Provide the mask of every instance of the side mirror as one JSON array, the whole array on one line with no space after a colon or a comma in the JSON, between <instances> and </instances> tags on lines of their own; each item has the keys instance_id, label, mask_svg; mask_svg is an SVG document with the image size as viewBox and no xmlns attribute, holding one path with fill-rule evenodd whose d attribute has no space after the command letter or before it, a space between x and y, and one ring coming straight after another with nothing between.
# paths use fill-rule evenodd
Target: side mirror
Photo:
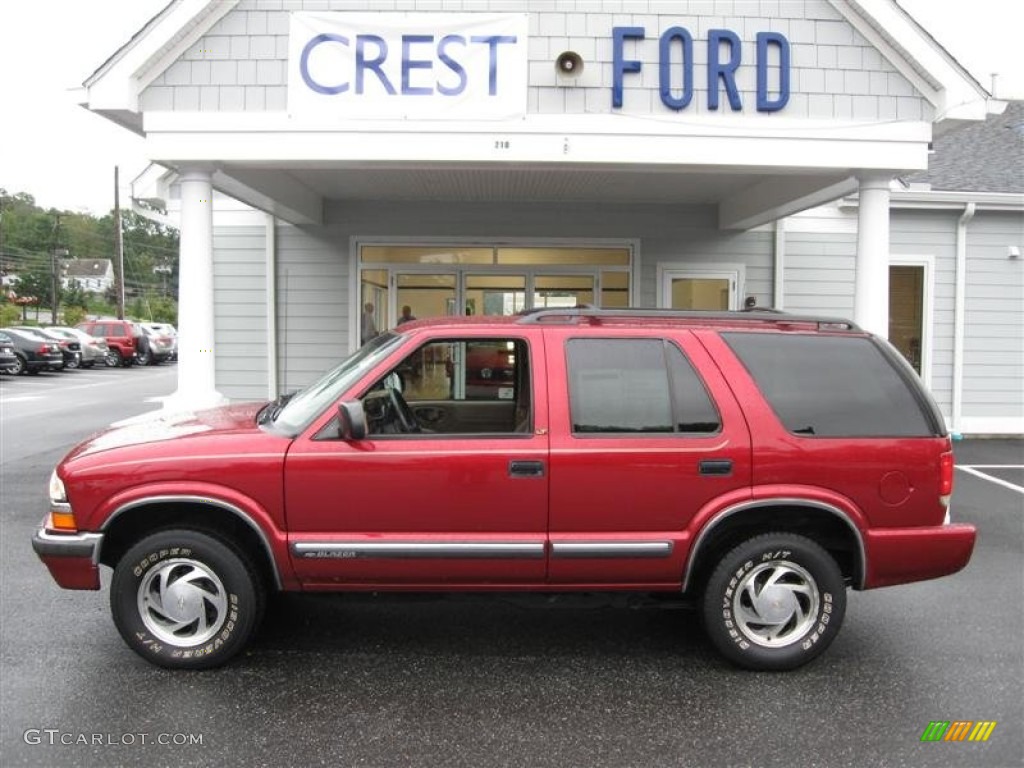
<instances>
[{"instance_id":1,"label":"side mirror","mask_svg":"<svg viewBox=\"0 0 1024 768\"><path fill-rule=\"evenodd\" d=\"M367 435L367 424L362 402L358 401L341 402L338 407L339 415L339 438L348 441L356 441L365 439Z\"/></svg>"}]
</instances>

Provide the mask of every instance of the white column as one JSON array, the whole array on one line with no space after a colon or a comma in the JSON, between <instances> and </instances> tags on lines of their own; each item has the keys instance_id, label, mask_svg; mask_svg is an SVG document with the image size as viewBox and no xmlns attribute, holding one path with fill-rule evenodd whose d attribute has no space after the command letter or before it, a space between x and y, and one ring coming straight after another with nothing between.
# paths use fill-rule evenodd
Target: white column
<instances>
[{"instance_id":1,"label":"white column","mask_svg":"<svg viewBox=\"0 0 1024 768\"><path fill-rule=\"evenodd\" d=\"M187 169L179 175L181 194L178 329L178 384L176 392L165 402L165 410L192 411L219 405L228 401L215 388L214 303L213 278L213 229L211 172L206 169Z\"/></svg>"},{"instance_id":2,"label":"white column","mask_svg":"<svg viewBox=\"0 0 1024 768\"><path fill-rule=\"evenodd\" d=\"M882 175L868 175L860 178L859 192L858 230L854 306L854 321L866 330L887 338L889 321L889 229L890 177Z\"/></svg>"}]
</instances>

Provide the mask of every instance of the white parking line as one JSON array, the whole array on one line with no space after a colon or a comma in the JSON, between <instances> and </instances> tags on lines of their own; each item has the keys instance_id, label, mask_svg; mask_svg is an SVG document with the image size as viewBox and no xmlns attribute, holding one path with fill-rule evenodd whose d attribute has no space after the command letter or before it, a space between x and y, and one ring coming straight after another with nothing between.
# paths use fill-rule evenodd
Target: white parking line
<instances>
[{"instance_id":1,"label":"white parking line","mask_svg":"<svg viewBox=\"0 0 1024 768\"><path fill-rule=\"evenodd\" d=\"M977 466L980 466L987 469L1024 469L1023 465L980 465L975 466L957 465L957 468L983 479L1015 491L1024 495L1024 487L1017 485L985 473L978 470Z\"/></svg>"},{"instance_id":2,"label":"white parking line","mask_svg":"<svg viewBox=\"0 0 1024 768\"><path fill-rule=\"evenodd\" d=\"M0 397L0 404L3 404L19 402L25 402L42 399L42 395L26 395L22 396Z\"/></svg>"}]
</instances>

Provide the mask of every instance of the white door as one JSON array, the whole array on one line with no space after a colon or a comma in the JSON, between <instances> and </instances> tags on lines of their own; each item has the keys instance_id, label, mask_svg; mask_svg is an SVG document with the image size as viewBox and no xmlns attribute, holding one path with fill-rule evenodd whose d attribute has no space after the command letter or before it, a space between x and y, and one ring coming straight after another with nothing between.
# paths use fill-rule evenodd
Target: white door
<instances>
[{"instance_id":1,"label":"white door","mask_svg":"<svg viewBox=\"0 0 1024 768\"><path fill-rule=\"evenodd\" d=\"M740 292L741 271L737 269L690 269L663 268L659 270L661 289L661 306L665 308L688 310L704 310L721 311L738 309L738 296Z\"/></svg>"}]
</instances>

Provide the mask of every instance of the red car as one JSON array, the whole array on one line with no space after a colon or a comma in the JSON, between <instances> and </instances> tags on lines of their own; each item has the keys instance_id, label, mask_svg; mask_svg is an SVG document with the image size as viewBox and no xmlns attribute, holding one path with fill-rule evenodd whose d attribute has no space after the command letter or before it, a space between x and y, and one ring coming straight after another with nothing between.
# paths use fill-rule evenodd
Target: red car
<instances>
[{"instance_id":1,"label":"red car","mask_svg":"<svg viewBox=\"0 0 1024 768\"><path fill-rule=\"evenodd\" d=\"M115 623L129 647L158 666L199 669L224 663L245 647L258 625L270 591L463 590L630 590L681 595L698 603L711 642L728 660L752 670L792 669L813 660L833 641L844 619L847 589L864 590L950 575L967 565L976 539L973 526L949 522L954 458L942 416L916 376L890 344L842 320L766 312L704 313L580 309L539 311L518 317L426 321L379 336L308 388L290 398L159 418L106 431L74 448L56 467L50 485L50 510L32 545L61 587L98 590L100 566L112 567L111 604ZM400 375L413 358L422 375L403 395ZM496 372L503 385L469 392Z\"/></svg>"},{"instance_id":2,"label":"red car","mask_svg":"<svg viewBox=\"0 0 1024 768\"><path fill-rule=\"evenodd\" d=\"M140 352L148 347L141 327L137 324L129 321L114 319L101 319L93 321L86 321L77 325L77 329L95 337L103 338L108 346L108 364L112 367L128 367L134 364Z\"/></svg>"}]
</instances>

